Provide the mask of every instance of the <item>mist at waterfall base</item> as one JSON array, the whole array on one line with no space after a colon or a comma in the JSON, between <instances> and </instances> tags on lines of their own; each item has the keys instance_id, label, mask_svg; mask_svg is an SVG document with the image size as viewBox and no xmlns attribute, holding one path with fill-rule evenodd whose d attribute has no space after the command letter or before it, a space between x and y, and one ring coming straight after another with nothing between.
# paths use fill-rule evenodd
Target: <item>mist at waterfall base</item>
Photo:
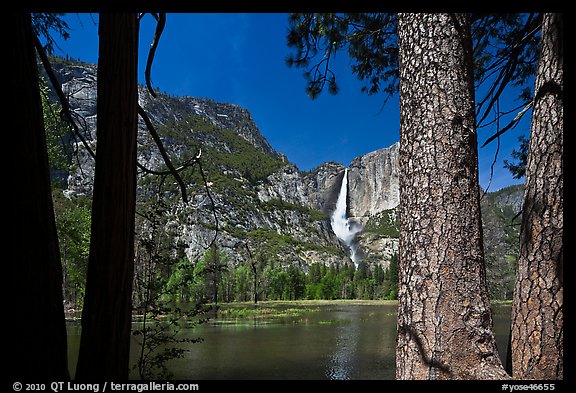
<instances>
[{"instance_id":1,"label":"mist at waterfall base","mask_svg":"<svg viewBox=\"0 0 576 393\"><path fill-rule=\"evenodd\" d=\"M346 247L349 251L351 260L358 266L359 258L357 246L354 241L356 234L362 229L359 225L349 221L347 214L348 171L346 167L344 174L335 209L331 217L331 224L333 231L337 237Z\"/></svg>"}]
</instances>

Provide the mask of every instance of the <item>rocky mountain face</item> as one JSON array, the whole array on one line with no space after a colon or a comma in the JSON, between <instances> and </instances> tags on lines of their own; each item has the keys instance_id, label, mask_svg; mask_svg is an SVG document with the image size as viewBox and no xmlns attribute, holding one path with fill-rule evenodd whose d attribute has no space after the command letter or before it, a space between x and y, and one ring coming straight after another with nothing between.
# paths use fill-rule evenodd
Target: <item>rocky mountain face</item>
<instances>
[{"instance_id":1,"label":"rocky mountain face","mask_svg":"<svg viewBox=\"0 0 576 393\"><path fill-rule=\"evenodd\" d=\"M273 199L281 199L287 202L303 205L322 211L326 213L330 213L334 210L344 171L344 167L340 164L332 162L328 162L321 165L310 173L302 173L293 165L287 165L268 177L267 182L260 187L258 194L259 199L266 201Z\"/></svg>"},{"instance_id":2,"label":"rocky mountain face","mask_svg":"<svg viewBox=\"0 0 576 393\"><path fill-rule=\"evenodd\" d=\"M155 98L151 96L144 86L139 86L139 103L145 110L155 127L167 127L182 123L190 124L189 117L195 115L216 127L230 130L247 141L257 149L275 159L287 161L284 155L275 151L260 132L248 110L232 104L219 103L214 100L188 97L172 97L161 93ZM77 120L90 147L96 150L96 126L97 66L89 63L70 63L57 61L53 63L53 68ZM82 192L90 192L93 179L93 166L89 163L91 159L82 144L77 143L79 165L83 171L73 171L68 178L71 191ZM149 139L144 122L139 118L138 136L140 145L139 162L153 169L162 164L161 156L150 150L143 149ZM211 138L197 134L199 144L213 145ZM175 156L181 155L182 151L171 151ZM183 146L184 150L191 147ZM190 127L189 132L195 132ZM54 94L52 99L57 100Z\"/></svg>"},{"instance_id":3,"label":"rocky mountain face","mask_svg":"<svg viewBox=\"0 0 576 393\"><path fill-rule=\"evenodd\" d=\"M390 147L381 149L356 158L350 164L348 173L349 179L349 216L356 221L365 225L369 218L383 211L395 208L399 203L399 172L398 163L399 141Z\"/></svg>"},{"instance_id":4,"label":"rocky mountain face","mask_svg":"<svg viewBox=\"0 0 576 393\"><path fill-rule=\"evenodd\" d=\"M138 183L138 198L141 206L160 198L169 201L168 224L177 241L185 245L185 253L191 261L202 257L213 238L217 235L217 243L233 264L242 263L247 259L246 246L283 266L296 265L306 270L311 263L335 264L351 263L348 253L331 230L330 217L335 208L344 175L344 165L328 161L311 172L302 172L282 154L274 150L259 130L248 110L229 104L191 97L175 97L160 93L155 99L142 85L139 89L139 102L160 134L163 143L175 165L185 162L202 150L202 161L208 187L195 169L182 171L191 199L188 204L183 203L172 180L162 181L159 176L142 173ZM387 266L392 255L398 251L398 220L396 209L399 203L399 142L391 146L358 157L352 161L348 169L348 215L351 221L362 226L363 230L355 237L359 252L365 263ZM516 234L504 229L510 212L518 212L523 201L516 190L512 192L489 193L483 200L483 209L487 255L499 284L494 290L500 296L507 284L514 252L512 246L517 239ZM71 64L56 60L53 66L87 142L97 152L96 129L96 66L89 64ZM73 140L76 166L68 175L65 193L68 197L91 193L94 171L94 162L80 142ZM139 120L138 136L138 162L151 170L165 170L163 161L143 122Z\"/></svg>"},{"instance_id":5,"label":"rocky mountain face","mask_svg":"<svg viewBox=\"0 0 576 393\"><path fill-rule=\"evenodd\" d=\"M340 164L326 163L310 173L302 173L280 153L275 151L261 133L248 111L235 105L216 102L212 100L189 97L176 97L160 94L154 99L142 85L139 89L139 102L160 134L163 143L176 167L201 151L208 189L195 169L182 172L192 199L186 204L180 200L177 189L171 180L160 186L160 176L141 173L138 184L138 200L142 204L162 197L170 202L168 222L176 242L183 243L188 258L195 261L206 252L206 248L216 235L218 244L231 262L242 263L248 257L245 251L246 245L283 265L293 264L306 269L310 263L341 264L349 260L345 251L331 230L329 212L335 201L344 168ZM97 154L96 127L96 96L97 66L89 64L71 64L56 60L53 67L65 93L86 141ZM70 196L91 194L94 172L94 162L80 141L72 140L76 166L67 176L65 195ZM165 170L163 161L142 120L140 119L138 133L138 162L149 170Z\"/></svg>"},{"instance_id":6,"label":"rocky mountain face","mask_svg":"<svg viewBox=\"0 0 576 393\"><path fill-rule=\"evenodd\" d=\"M516 266L519 253L519 241L521 218L520 214L524 198L524 185L513 185L494 192L486 193L481 201L483 232L487 280L490 294L493 298L502 299L512 299Z\"/></svg>"}]
</instances>

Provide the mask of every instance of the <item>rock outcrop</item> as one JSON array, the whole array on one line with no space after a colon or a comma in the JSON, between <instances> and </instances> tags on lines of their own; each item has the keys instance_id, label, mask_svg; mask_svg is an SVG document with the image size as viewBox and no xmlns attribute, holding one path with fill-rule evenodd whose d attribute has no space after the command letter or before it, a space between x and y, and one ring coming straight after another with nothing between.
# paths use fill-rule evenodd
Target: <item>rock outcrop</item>
<instances>
[{"instance_id":1,"label":"rock outcrop","mask_svg":"<svg viewBox=\"0 0 576 393\"><path fill-rule=\"evenodd\" d=\"M400 147L398 142L389 147L377 150L354 159L350 164L348 173L349 195L349 217L365 225L369 217L377 214L383 211L395 208L399 203L398 152Z\"/></svg>"},{"instance_id":2,"label":"rock outcrop","mask_svg":"<svg viewBox=\"0 0 576 393\"><path fill-rule=\"evenodd\" d=\"M307 173L300 172L294 165L287 165L277 172L268 177L267 182L259 187L258 196L260 200L267 201L276 198L292 203L304 205L330 214L335 208L336 202L344 173L344 169L343 165L334 162L322 163L317 169Z\"/></svg>"},{"instance_id":3,"label":"rock outcrop","mask_svg":"<svg viewBox=\"0 0 576 393\"><path fill-rule=\"evenodd\" d=\"M305 270L310 263L341 264L350 260L330 228L329 212L334 202L333 189L340 184L343 166L335 163L324 164L310 173L302 173L280 153L275 151L260 132L248 110L235 105L191 97L176 97L159 93L155 99L143 86L139 86L139 102L158 131L168 153L175 164L184 162L201 147L204 168L215 209L199 177L184 173L191 200L185 205L178 196L178 191L171 180L158 188L159 178L141 173L138 185L139 201L144 203L163 194L171 200L171 207L167 213L168 225L174 235L174 241L185 245L185 252L190 260L199 260L216 234L219 245L230 261L241 263L248 257L244 252L245 244L283 265L297 265ZM86 142L97 155L96 116L97 66L89 64L55 61L54 69ZM68 173L65 194L70 197L91 194L95 163L81 142L72 138L70 141L76 153L74 160L77 165ZM138 162L151 170L163 169L164 162L141 119L138 131Z\"/></svg>"},{"instance_id":4,"label":"rock outcrop","mask_svg":"<svg viewBox=\"0 0 576 393\"><path fill-rule=\"evenodd\" d=\"M139 101L158 130L173 162L181 163L201 146L210 189L216 208L214 213L209 195L198 178L189 173L186 178L191 200L187 205L179 201L177 187L168 183L163 192L173 205L168 213L169 223L178 240L186 246L185 252L192 261L200 258L218 231L218 244L233 263L243 263L247 257L242 251L245 244L283 265L296 265L305 270L312 263L334 264L351 263L348 255L332 231L329 218L335 208L345 169L340 163L328 162L309 172L302 172L281 153L275 151L260 132L248 110L237 106L194 97L176 97L160 94L154 99L142 85L139 89ZM348 217L364 227L355 240L360 254L369 265L378 263L386 267L391 256L398 251L398 226L396 211L399 201L399 142L359 157L352 161L348 169ZM510 226L510 220L520 209L523 198L521 187L488 194L483 200L484 230L488 272L498 284L490 290L502 298L509 295L518 226ZM57 61L54 68L87 143L97 152L96 133L96 66L89 64L73 64ZM75 168L68 173L65 194L71 196L91 193L95 161L87 154L82 142L71 140L75 152ZM163 161L144 125L140 121L138 139L138 161L148 169L162 169ZM158 180L149 175L141 175L138 186L139 200L144 202L159 197ZM255 159L258 163L249 168Z\"/></svg>"}]
</instances>

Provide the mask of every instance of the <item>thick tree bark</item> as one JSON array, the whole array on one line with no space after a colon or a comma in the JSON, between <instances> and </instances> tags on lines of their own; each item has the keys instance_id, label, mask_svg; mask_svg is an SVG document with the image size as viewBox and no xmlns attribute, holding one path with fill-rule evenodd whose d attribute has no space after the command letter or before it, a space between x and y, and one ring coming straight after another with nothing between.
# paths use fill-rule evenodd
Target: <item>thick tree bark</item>
<instances>
[{"instance_id":1,"label":"thick tree bark","mask_svg":"<svg viewBox=\"0 0 576 393\"><path fill-rule=\"evenodd\" d=\"M134 264L134 230L136 191L137 77L138 24L136 13L124 14L101 14L99 22L100 44L99 48L97 102L98 113L97 124L97 156L93 196L91 241L86 291L82 320L82 336L76 378L81 379L127 379L129 368L129 352L131 329L131 301Z\"/></svg>"},{"instance_id":2,"label":"thick tree bark","mask_svg":"<svg viewBox=\"0 0 576 393\"><path fill-rule=\"evenodd\" d=\"M7 244L13 251L11 259L5 261L13 271L5 279L11 283L12 289L8 292L12 298L7 302L15 307L7 313L8 318L16 318L8 338L8 352L6 356L9 376L13 381L40 380L63 380L68 378L67 341L62 292L62 270L52 201L47 150L38 80L38 72L33 43L33 33L30 14L10 14L8 18L8 40L9 50L7 57L12 64L9 82L8 117L14 120L14 125L9 129L7 147L18 154L9 161L8 178L3 181L12 186L10 192L14 199L9 208L14 217L6 222L10 227L7 232L12 239Z\"/></svg>"},{"instance_id":3,"label":"thick tree bark","mask_svg":"<svg viewBox=\"0 0 576 393\"><path fill-rule=\"evenodd\" d=\"M543 19L540 59L535 86L535 96L528 159L526 169L526 185L520 243L520 250L513 308L511 345L512 349L512 370L514 379L563 379L563 161L563 14L546 14Z\"/></svg>"},{"instance_id":4,"label":"thick tree bark","mask_svg":"<svg viewBox=\"0 0 576 393\"><path fill-rule=\"evenodd\" d=\"M401 123L400 160L400 243L398 327L396 357L396 378L401 379L499 379L507 377L499 359L494 335L490 302L486 285L480 212L473 82L469 25L465 15L435 14L399 14L398 21Z\"/></svg>"}]
</instances>

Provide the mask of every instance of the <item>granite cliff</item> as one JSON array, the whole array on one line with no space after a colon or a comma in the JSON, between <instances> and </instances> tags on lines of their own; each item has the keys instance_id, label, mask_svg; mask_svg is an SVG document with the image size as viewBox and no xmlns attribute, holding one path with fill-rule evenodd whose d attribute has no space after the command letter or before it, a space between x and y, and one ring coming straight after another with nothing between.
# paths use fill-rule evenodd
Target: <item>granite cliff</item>
<instances>
[{"instance_id":1,"label":"granite cliff","mask_svg":"<svg viewBox=\"0 0 576 393\"><path fill-rule=\"evenodd\" d=\"M350 260L331 230L329 214L334 202L334 189L340 185L343 168L341 164L327 163L308 173L301 172L282 154L275 151L261 133L248 110L232 104L219 103L214 100L190 97L176 97L161 93L154 99L144 87L139 86L139 102L160 134L162 141L175 165L186 161L201 149L203 166L214 203L215 214L207 191L197 172L183 173L191 199L188 204L183 203L174 184L166 184L159 188L159 176L142 173L138 180L138 199L142 206L160 196L169 201L171 207L167 213L169 225L176 237L175 241L185 245L185 253L192 261L200 258L216 234L219 245L230 261L241 264L247 257L243 245L262 252L282 265L297 265L306 270L310 263L341 264ZM85 139L97 156L96 123L96 97L97 67L91 64L56 61L53 66ZM75 165L64 180L66 196L71 197L91 194L94 172L94 162L80 141L70 137L68 141L75 151ZM140 119L138 134L138 162L151 170L164 170L164 163L143 122Z\"/></svg>"},{"instance_id":2,"label":"granite cliff","mask_svg":"<svg viewBox=\"0 0 576 393\"><path fill-rule=\"evenodd\" d=\"M399 205L399 176L398 159L399 141L390 147L381 149L356 158L351 163L349 167L349 216L355 220L365 225L370 217L378 214L384 210L391 210Z\"/></svg>"},{"instance_id":3,"label":"granite cliff","mask_svg":"<svg viewBox=\"0 0 576 393\"><path fill-rule=\"evenodd\" d=\"M192 260L200 259L216 232L219 246L233 263L242 263L248 257L242 250L244 244L285 266L295 265L305 270L313 263L342 265L351 262L347 252L333 233L330 221L342 183L345 167L339 163L328 162L309 172L302 172L281 153L275 151L262 134L248 110L235 105L202 98L172 96L160 93L154 99L142 85L139 89L139 102L157 129L174 164L184 162L200 149L211 194L214 200L216 220L210 199L198 173L184 174L191 197L190 203L183 203L174 184L159 185L158 176L142 173L138 185L138 196L140 205L163 196L171 205L167 213L169 225L179 242L185 245L185 253ZM358 157L348 166L348 218L363 228L355 240L363 261L370 265L379 264L386 268L392 255L398 251L398 220L396 209L399 203L399 142ZM60 60L54 62L54 68L87 143L97 152L96 129L96 65L64 62ZM516 234L503 229L503 212L518 212L522 202L517 190L513 193L488 194L483 203L485 219L485 233L491 240L487 242L487 260L505 272L498 276L501 283L494 291L507 292L510 262L515 251L512 246L502 248L500 239L506 234L506 245L514 244ZM93 178L94 162L79 141L70 138L69 142L74 148L76 165L67 175L64 192L68 197L91 193ZM138 162L152 170L164 169L164 162L141 120L138 135Z\"/></svg>"}]
</instances>

